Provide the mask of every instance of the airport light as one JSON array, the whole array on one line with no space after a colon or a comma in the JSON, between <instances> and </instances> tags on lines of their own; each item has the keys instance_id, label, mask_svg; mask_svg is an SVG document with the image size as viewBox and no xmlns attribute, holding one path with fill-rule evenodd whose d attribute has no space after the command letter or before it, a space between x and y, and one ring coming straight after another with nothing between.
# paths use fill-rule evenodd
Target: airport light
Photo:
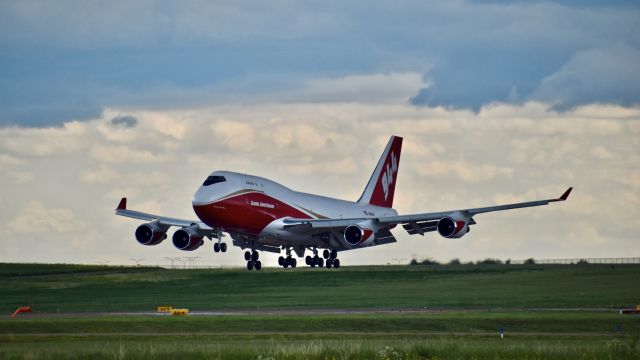
<instances>
[{"instance_id":1,"label":"airport light","mask_svg":"<svg viewBox=\"0 0 640 360\"><path fill-rule=\"evenodd\" d=\"M176 258L176 260L182 262L183 264L183 268L187 269L186 268L186 262L189 260L185 258Z\"/></svg>"},{"instance_id":2,"label":"airport light","mask_svg":"<svg viewBox=\"0 0 640 360\"><path fill-rule=\"evenodd\" d=\"M190 264L191 267L194 268L195 268L195 260L201 258L199 257L193 256L191 257L185 257Z\"/></svg>"},{"instance_id":3,"label":"airport light","mask_svg":"<svg viewBox=\"0 0 640 360\"><path fill-rule=\"evenodd\" d=\"M171 262L171 267L173 270L174 266L175 261L181 260L180 259L180 257L166 257L164 258Z\"/></svg>"}]
</instances>

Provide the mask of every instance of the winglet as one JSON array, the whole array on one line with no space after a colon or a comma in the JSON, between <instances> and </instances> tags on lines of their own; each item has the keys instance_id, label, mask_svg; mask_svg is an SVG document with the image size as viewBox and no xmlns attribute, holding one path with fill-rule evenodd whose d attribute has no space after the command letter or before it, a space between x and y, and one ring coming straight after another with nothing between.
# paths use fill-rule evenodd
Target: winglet
<instances>
[{"instance_id":1,"label":"winglet","mask_svg":"<svg viewBox=\"0 0 640 360\"><path fill-rule=\"evenodd\" d=\"M571 192L573 188L574 187L570 187L564 192L558 200L564 201L568 199L569 195Z\"/></svg>"},{"instance_id":2,"label":"winglet","mask_svg":"<svg viewBox=\"0 0 640 360\"><path fill-rule=\"evenodd\" d=\"M120 201L118 205L116 210L126 210L127 198L125 197L123 197Z\"/></svg>"}]
</instances>

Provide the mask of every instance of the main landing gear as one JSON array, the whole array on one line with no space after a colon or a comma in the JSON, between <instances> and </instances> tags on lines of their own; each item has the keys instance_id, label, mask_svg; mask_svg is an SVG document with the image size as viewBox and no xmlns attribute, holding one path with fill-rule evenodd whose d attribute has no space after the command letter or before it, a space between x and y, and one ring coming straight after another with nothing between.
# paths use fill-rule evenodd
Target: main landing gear
<instances>
[{"instance_id":1,"label":"main landing gear","mask_svg":"<svg viewBox=\"0 0 640 360\"><path fill-rule=\"evenodd\" d=\"M247 269L250 271L254 269L259 271L261 268L261 262L257 259L259 259L259 253L255 250L250 251L246 251L244 254L244 257L247 262Z\"/></svg>"},{"instance_id":2,"label":"main landing gear","mask_svg":"<svg viewBox=\"0 0 640 360\"><path fill-rule=\"evenodd\" d=\"M225 252L227 251L227 247L226 243L214 243L214 252L218 253L219 252Z\"/></svg>"},{"instance_id":3,"label":"main landing gear","mask_svg":"<svg viewBox=\"0 0 640 360\"><path fill-rule=\"evenodd\" d=\"M320 268L324 266L329 269L330 267L339 268L341 263L337 257L337 249L330 249L332 250L325 249L323 252L323 257L318 257L318 250L314 248L313 251L314 256L306 256L305 260L306 264L313 268L317 266Z\"/></svg>"},{"instance_id":4,"label":"main landing gear","mask_svg":"<svg viewBox=\"0 0 640 360\"><path fill-rule=\"evenodd\" d=\"M297 265L297 260L291 256L291 249L287 248L286 251L287 255L286 257L280 256L278 259L278 264L284 268L286 269L288 267L295 268Z\"/></svg>"}]
</instances>

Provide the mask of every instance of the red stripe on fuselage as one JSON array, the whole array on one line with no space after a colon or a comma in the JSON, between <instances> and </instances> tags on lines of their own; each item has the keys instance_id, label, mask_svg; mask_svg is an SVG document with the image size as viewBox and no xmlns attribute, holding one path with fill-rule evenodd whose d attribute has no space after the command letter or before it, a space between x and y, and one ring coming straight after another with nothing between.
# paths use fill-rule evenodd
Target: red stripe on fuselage
<instances>
[{"instance_id":1,"label":"red stripe on fuselage","mask_svg":"<svg viewBox=\"0 0 640 360\"><path fill-rule=\"evenodd\" d=\"M279 200L260 192L253 192L232 197L216 202L210 204L194 206L194 210L198 217L206 224L212 227L220 227L225 231L231 231L247 233L257 235L270 223L275 220L286 217L306 219L312 217Z\"/></svg>"}]
</instances>

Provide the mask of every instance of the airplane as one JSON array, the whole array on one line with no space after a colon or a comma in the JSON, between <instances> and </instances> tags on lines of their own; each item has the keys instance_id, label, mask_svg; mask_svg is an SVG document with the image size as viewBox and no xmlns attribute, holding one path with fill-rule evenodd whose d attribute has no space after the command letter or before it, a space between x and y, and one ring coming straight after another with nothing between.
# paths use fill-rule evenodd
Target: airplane
<instances>
[{"instance_id":1,"label":"airplane","mask_svg":"<svg viewBox=\"0 0 640 360\"><path fill-rule=\"evenodd\" d=\"M227 246L223 239L223 232L230 236L233 245L245 250L244 257L248 270L260 270L262 266L259 256L259 250L280 254L284 251L286 256L278 257L278 265L284 268L296 268L297 261L292 252L301 259L308 249L312 255L305 256L305 264L311 267L340 268L339 252L393 243L397 241L390 230L400 224L409 235L424 235L436 231L445 238L459 238L468 233L476 215L490 212L546 205L550 203L567 200L571 191L571 186L558 198L459 210L400 215L392 207L397 180L403 137L391 136L360 198L355 202L342 200L295 191L266 178L226 171L213 171L194 194L192 201L193 209L199 220L185 220L151 214L127 209L127 198L122 198L115 211L117 215L148 221L136 229L135 238L142 245L157 245L167 238L169 227L179 227L172 235L172 242L178 250L193 251L203 246L205 238L214 241L213 252L226 252Z\"/></svg>"}]
</instances>

